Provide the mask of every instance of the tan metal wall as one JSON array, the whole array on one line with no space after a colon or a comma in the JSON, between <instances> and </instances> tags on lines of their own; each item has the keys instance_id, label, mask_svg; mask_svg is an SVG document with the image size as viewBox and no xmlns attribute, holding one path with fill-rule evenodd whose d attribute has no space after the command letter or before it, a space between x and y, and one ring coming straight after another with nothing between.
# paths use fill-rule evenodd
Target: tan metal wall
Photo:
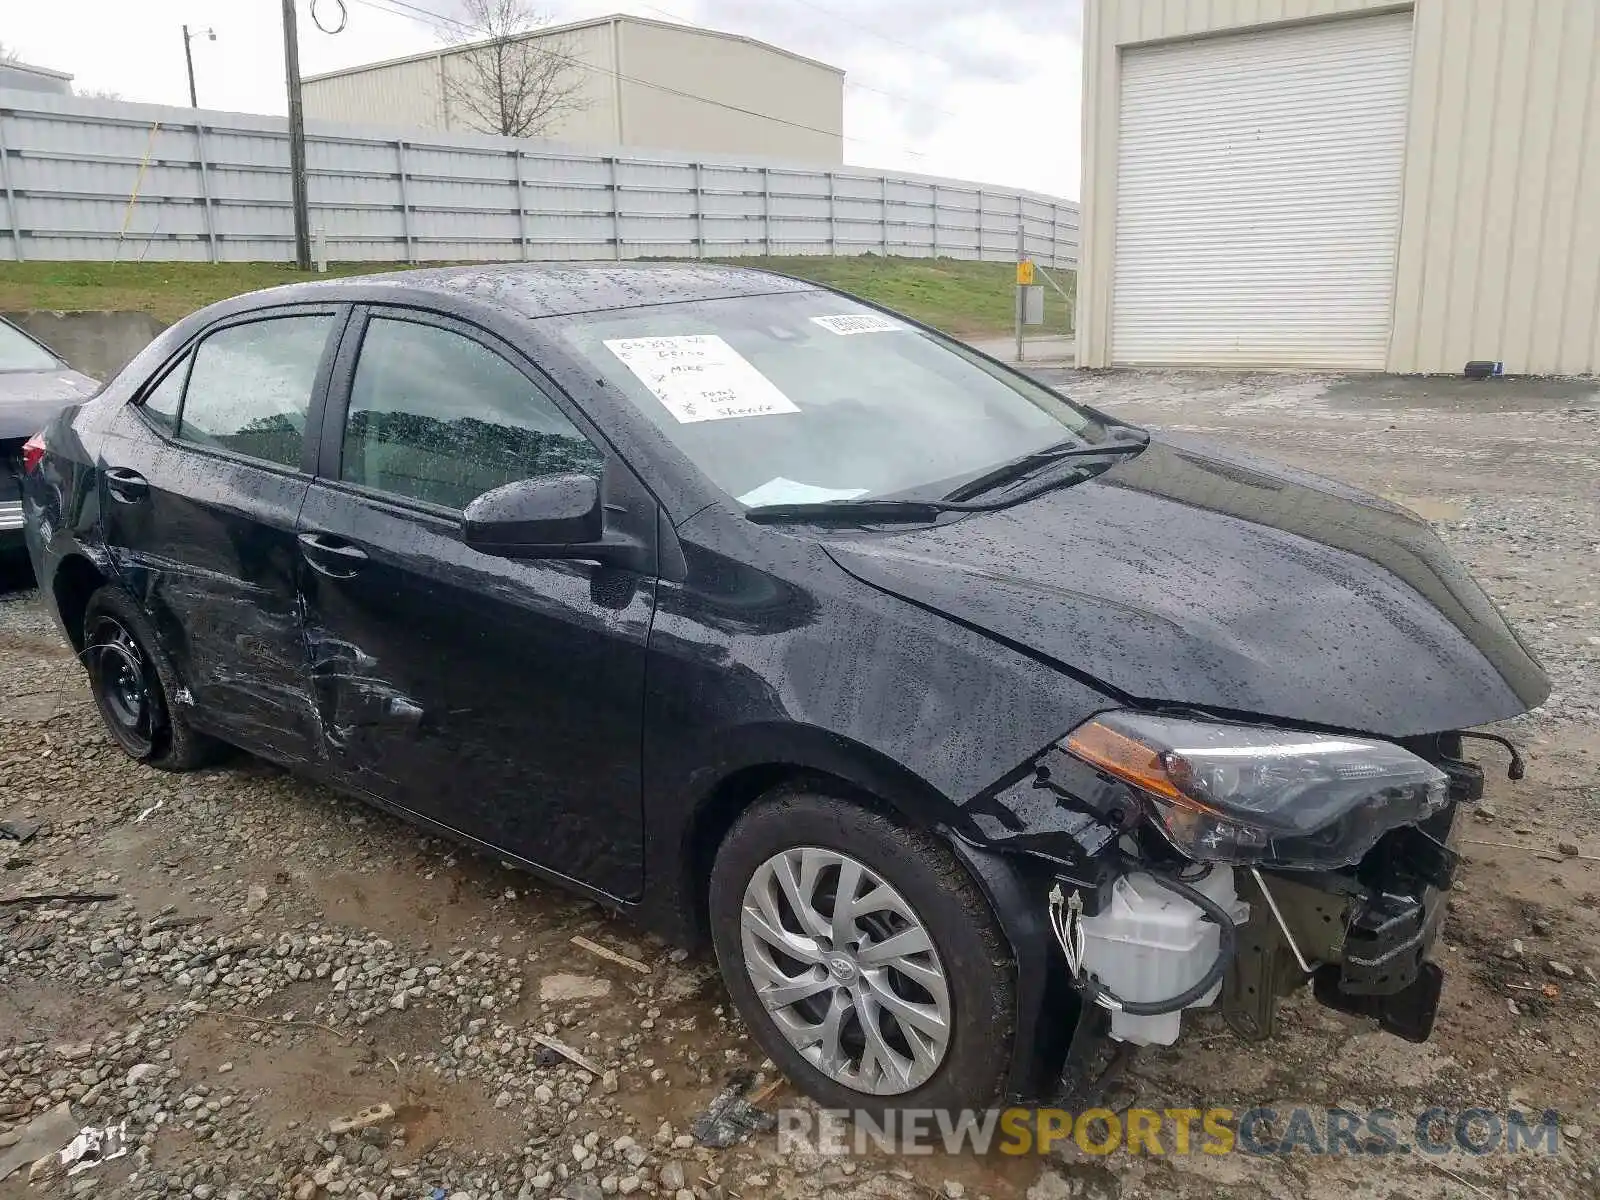
<instances>
[{"instance_id":1,"label":"tan metal wall","mask_svg":"<svg viewBox=\"0 0 1600 1200\"><path fill-rule=\"evenodd\" d=\"M1502 359L1513 373L1595 373L1600 367L1600 0L1424 0L1417 6L1414 75L1391 368L1400 371L1458 371L1469 358Z\"/></svg>"},{"instance_id":2,"label":"tan metal wall","mask_svg":"<svg viewBox=\"0 0 1600 1200\"><path fill-rule=\"evenodd\" d=\"M623 132L625 144L698 152L733 153L828 164L843 163L843 74L834 69L748 42L706 36L687 28L627 21L620 23L623 84Z\"/></svg>"},{"instance_id":3,"label":"tan metal wall","mask_svg":"<svg viewBox=\"0 0 1600 1200\"><path fill-rule=\"evenodd\" d=\"M571 70L561 83L579 88L575 99L580 106L559 116L542 136L579 144L619 143L614 69L615 39L611 23L580 27L535 40L536 44L571 61ZM454 82L444 128L454 131L486 132L471 112L464 109L460 101L461 84L467 80L464 56L445 54L442 60L446 78Z\"/></svg>"},{"instance_id":4,"label":"tan metal wall","mask_svg":"<svg viewBox=\"0 0 1600 1200\"><path fill-rule=\"evenodd\" d=\"M550 46L575 61L573 80L581 84L583 109L568 114L543 136L575 145L618 146L723 154L745 154L832 165L843 162L843 72L768 46L688 28L623 18L574 27L550 34ZM380 64L307 80L303 90L307 118L437 131L467 131L472 119L444 98L443 74L462 70L459 57L444 53Z\"/></svg>"},{"instance_id":5,"label":"tan metal wall","mask_svg":"<svg viewBox=\"0 0 1600 1200\"><path fill-rule=\"evenodd\" d=\"M1087 0L1085 9L1083 246L1079 288L1079 362L1096 367L1110 362L1120 56L1123 48L1143 43L1414 7L1413 69L1394 320L1387 367L1398 372L1457 372L1469 358L1501 359L1510 373L1600 373L1600 0L1419 0L1412 6L1377 0Z\"/></svg>"},{"instance_id":6,"label":"tan metal wall","mask_svg":"<svg viewBox=\"0 0 1600 1200\"><path fill-rule=\"evenodd\" d=\"M472 114L462 112L459 101L446 102L445 78L461 76L462 64L459 56L443 51L436 54L384 63L305 81L303 94L306 118L421 130L473 132ZM548 38L552 49L575 60L571 81L581 87L581 109L567 114L546 136L577 143L608 144L618 143L613 26L607 23L569 30Z\"/></svg>"},{"instance_id":7,"label":"tan metal wall","mask_svg":"<svg viewBox=\"0 0 1600 1200\"><path fill-rule=\"evenodd\" d=\"M306 80L303 86L303 106L307 120L342 120L411 129L444 130L445 118L440 86L441 55L373 66L362 71Z\"/></svg>"}]
</instances>

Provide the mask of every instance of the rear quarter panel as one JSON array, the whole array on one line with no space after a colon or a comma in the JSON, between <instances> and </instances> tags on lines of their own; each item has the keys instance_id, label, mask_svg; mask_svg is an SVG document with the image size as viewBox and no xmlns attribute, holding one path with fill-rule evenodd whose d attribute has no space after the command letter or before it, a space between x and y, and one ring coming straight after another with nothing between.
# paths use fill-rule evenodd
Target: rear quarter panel
<instances>
[{"instance_id":1,"label":"rear quarter panel","mask_svg":"<svg viewBox=\"0 0 1600 1200\"><path fill-rule=\"evenodd\" d=\"M118 421L126 419L125 407L143 382L208 322L204 311L181 320L154 340L85 404L63 409L44 430L47 452L40 469L24 480L24 512L28 548L40 589L51 602L51 611L75 647L82 631L68 628L57 608L56 582L61 563L74 556L88 559L106 578L116 578L115 568L105 550L102 519L105 494L99 478L107 440Z\"/></svg>"},{"instance_id":2,"label":"rear quarter panel","mask_svg":"<svg viewBox=\"0 0 1600 1200\"><path fill-rule=\"evenodd\" d=\"M47 453L36 470L23 478L23 503L27 546L41 591L51 601L50 609L70 642L77 647L81 631L68 627L58 610L56 580L62 562L74 556L84 557L109 579L115 575L100 534L103 497L97 470L110 429L121 416L121 405L103 397L83 406L66 409L44 430Z\"/></svg>"}]
</instances>

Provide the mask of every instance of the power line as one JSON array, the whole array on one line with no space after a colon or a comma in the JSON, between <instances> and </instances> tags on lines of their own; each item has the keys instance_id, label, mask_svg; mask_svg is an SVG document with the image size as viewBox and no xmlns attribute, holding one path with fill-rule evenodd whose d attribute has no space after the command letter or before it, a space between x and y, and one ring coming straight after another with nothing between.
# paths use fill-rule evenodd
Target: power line
<instances>
[{"instance_id":1,"label":"power line","mask_svg":"<svg viewBox=\"0 0 1600 1200\"><path fill-rule=\"evenodd\" d=\"M907 146L877 142L849 136L719 100L607 69L584 61L576 57L547 50L541 52L585 70L618 78L637 85L741 114L830 137L839 136L845 141L894 150L920 158L926 155ZM465 22L421 7L405 0L351 0L366 7L400 16L412 14L472 31L479 32Z\"/></svg>"},{"instance_id":2,"label":"power line","mask_svg":"<svg viewBox=\"0 0 1600 1200\"><path fill-rule=\"evenodd\" d=\"M827 136L835 136L832 131L779 117L662 84L617 72L616 77L638 85L746 115ZM393 5L417 15L456 26L474 32L479 32L464 21L425 9L406 0L384 0L383 5L371 0L353 0L365 6L389 12L393 15L405 15L386 5ZM894 145L840 134L842 140L870 146L896 150L919 158L926 157L923 153L902 145ZM546 50L542 52L588 71L611 76L613 72L570 55ZM665 14L663 10L645 5Z\"/></svg>"},{"instance_id":3,"label":"power line","mask_svg":"<svg viewBox=\"0 0 1600 1200\"><path fill-rule=\"evenodd\" d=\"M795 0L793 1L836 20L841 21L888 43L938 61L954 70L954 66L941 56L921 47L884 33L849 16L809 0Z\"/></svg>"},{"instance_id":4,"label":"power line","mask_svg":"<svg viewBox=\"0 0 1600 1200\"><path fill-rule=\"evenodd\" d=\"M926 100L891 91L871 85L859 82L852 78L846 77L845 86L859 90L870 92L892 99L932 110L954 118L960 114ZM655 5L636 0L640 7L686 26L693 28L694 22L680 14L663 9Z\"/></svg>"},{"instance_id":5,"label":"power line","mask_svg":"<svg viewBox=\"0 0 1600 1200\"><path fill-rule=\"evenodd\" d=\"M961 116L954 111L947 109L928 101L919 99L858 82L848 78L845 81L846 86L857 89L875 93L891 99L915 105L953 117Z\"/></svg>"}]
</instances>

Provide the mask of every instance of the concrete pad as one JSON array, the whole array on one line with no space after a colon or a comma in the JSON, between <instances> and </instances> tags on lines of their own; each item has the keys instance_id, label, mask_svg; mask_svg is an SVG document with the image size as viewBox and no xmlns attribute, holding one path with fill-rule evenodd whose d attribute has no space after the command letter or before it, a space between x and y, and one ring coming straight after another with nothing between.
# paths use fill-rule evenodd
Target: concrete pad
<instances>
[{"instance_id":1,"label":"concrete pad","mask_svg":"<svg viewBox=\"0 0 1600 1200\"><path fill-rule=\"evenodd\" d=\"M1071 336L1026 334L1021 364L1027 367L1071 367L1075 361L1075 338ZM967 343L974 348L990 356L1013 365L1018 365L1015 337L975 339Z\"/></svg>"}]
</instances>

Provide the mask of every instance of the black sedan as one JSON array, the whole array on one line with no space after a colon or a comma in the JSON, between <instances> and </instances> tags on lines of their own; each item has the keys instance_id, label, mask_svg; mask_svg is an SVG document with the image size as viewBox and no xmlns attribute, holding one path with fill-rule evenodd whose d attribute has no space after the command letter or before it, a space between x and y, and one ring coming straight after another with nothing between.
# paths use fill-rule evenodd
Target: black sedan
<instances>
[{"instance_id":1,"label":"black sedan","mask_svg":"<svg viewBox=\"0 0 1600 1200\"><path fill-rule=\"evenodd\" d=\"M231 743L621 908L683 942L709 936L732 996L765 1050L812 1096L842 1107L970 1105L1073 1088L1111 1046L1171 1043L1185 1009L1214 1004L1244 1037L1267 1037L1279 996L1310 982L1319 1000L1418 1041L1429 1033L1442 978L1428 956L1456 859L1448 844L1458 808L1481 795L1482 771L1462 756L1464 729L1521 713L1548 695L1546 677L1486 597L1416 516L1317 477L1139 429L1080 405L914 322L818 286L750 269L607 264L440 269L291 286L213 305L168 329L91 402L62 414L27 451L26 526L36 570L117 744L153 768L191 768Z\"/></svg>"},{"instance_id":2,"label":"black sedan","mask_svg":"<svg viewBox=\"0 0 1600 1200\"><path fill-rule=\"evenodd\" d=\"M21 551L24 543L20 483L24 468L23 449L25 442L61 410L93 393L99 385L91 378L72 369L51 350L12 323L0 318L0 559Z\"/></svg>"}]
</instances>

